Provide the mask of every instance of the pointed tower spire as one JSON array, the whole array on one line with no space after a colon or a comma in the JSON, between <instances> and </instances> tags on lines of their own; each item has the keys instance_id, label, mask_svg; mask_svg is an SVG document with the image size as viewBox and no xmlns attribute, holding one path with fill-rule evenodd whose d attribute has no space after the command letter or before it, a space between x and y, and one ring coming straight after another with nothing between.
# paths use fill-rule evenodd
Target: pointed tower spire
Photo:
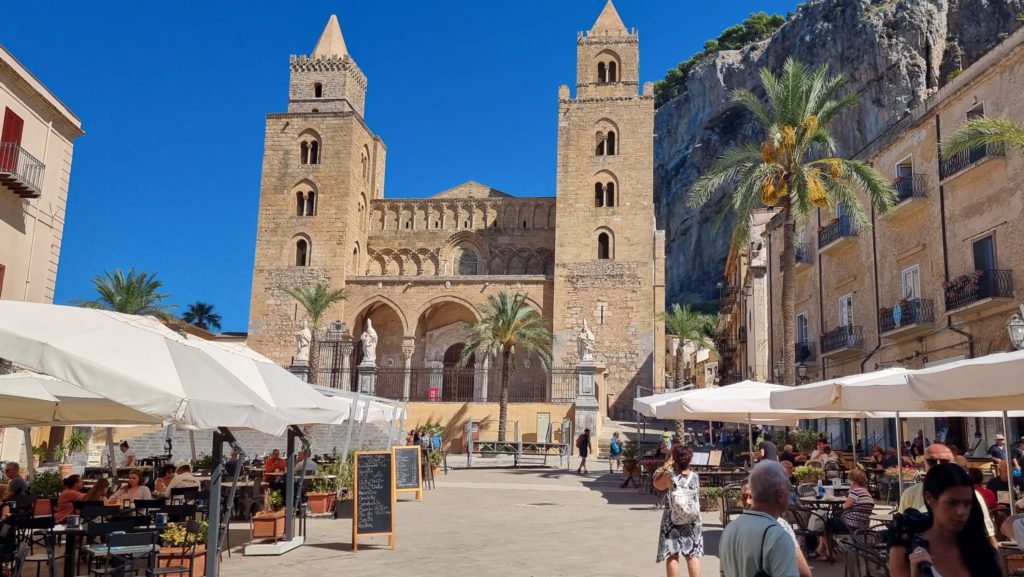
<instances>
[{"instance_id":1,"label":"pointed tower spire","mask_svg":"<svg viewBox=\"0 0 1024 577\"><path fill-rule=\"evenodd\" d=\"M341 30L339 22L336 15L332 14L322 34L313 51L312 57L317 58L342 57L347 54L347 48Z\"/></svg>"},{"instance_id":2,"label":"pointed tower spire","mask_svg":"<svg viewBox=\"0 0 1024 577\"><path fill-rule=\"evenodd\" d=\"M628 30L624 24L615 7L612 0L608 0L604 8L590 31L591 34L604 35L611 35L628 34Z\"/></svg>"}]
</instances>

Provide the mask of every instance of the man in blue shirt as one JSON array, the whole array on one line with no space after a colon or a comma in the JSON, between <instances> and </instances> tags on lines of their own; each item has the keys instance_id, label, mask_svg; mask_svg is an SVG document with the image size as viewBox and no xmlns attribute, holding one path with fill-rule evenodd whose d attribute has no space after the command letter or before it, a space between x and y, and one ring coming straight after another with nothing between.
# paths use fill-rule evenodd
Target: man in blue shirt
<instances>
[{"instance_id":1,"label":"man in blue shirt","mask_svg":"<svg viewBox=\"0 0 1024 577\"><path fill-rule=\"evenodd\" d=\"M751 577L761 571L773 577L799 577L793 542L786 531L775 520L784 514L788 508L790 484L782 465L777 461L766 461L759 462L753 469L750 478L750 489L753 502L751 508L729 524L723 532L720 549L721 567L725 577Z\"/></svg>"}]
</instances>

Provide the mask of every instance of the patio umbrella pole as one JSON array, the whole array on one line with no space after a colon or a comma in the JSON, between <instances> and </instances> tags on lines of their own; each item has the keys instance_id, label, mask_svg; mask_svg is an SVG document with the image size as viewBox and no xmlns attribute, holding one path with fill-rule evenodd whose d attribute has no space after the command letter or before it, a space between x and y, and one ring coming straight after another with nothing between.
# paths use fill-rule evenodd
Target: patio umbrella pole
<instances>
[{"instance_id":1,"label":"patio umbrella pole","mask_svg":"<svg viewBox=\"0 0 1024 577\"><path fill-rule=\"evenodd\" d=\"M117 474L116 459L113 440L114 430L112 427L107 427L106 430L107 435L108 463L111 475L111 485L115 484L117 479Z\"/></svg>"},{"instance_id":2,"label":"patio umbrella pole","mask_svg":"<svg viewBox=\"0 0 1024 577\"><path fill-rule=\"evenodd\" d=\"M370 408L370 404L368 400L364 407L362 419L361 419L357 443L358 447L363 447L364 440L367 421Z\"/></svg>"},{"instance_id":3,"label":"patio umbrella pole","mask_svg":"<svg viewBox=\"0 0 1024 577\"><path fill-rule=\"evenodd\" d=\"M348 429L346 433L346 438L343 450L341 465L346 464L351 446L352 436L352 432L356 419L356 413L359 403L361 393L357 390L352 404L350 407L350 414L348 420Z\"/></svg>"},{"instance_id":4,"label":"patio umbrella pole","mask_svg":"<svg viewBox=\"0 0 1024 577\"><path fill-rule=\"evenodd\" d=\"M295 465L295 448L296 426L289 426L287 432L286 449L287 455L286 459L285 492L284 498L285 508L285 541L291 541L294 533L294 519L295 509L294 505L295 493L294 473Z\"/></svg>"},{"instance_id":5,"label":"patio umbrella pole","mask_svg":"<svg viewBox=\"0 0 1024 577\"><path fill-rule=\"evenodd\" d=\"M857 468L858 463L857 456L857 424L856 419L850 419L852 442L853 467Z\"/></svg>"},{"instance_id":6,"label":"patio umbrella pole","mask_svg":"<svg viewBox=\"0 0 1024 577\"><path fill-rule=\"evenodd\" d=\"M1011 517L1015 514L1014 507L1015 492L1014 491L1014 478L1012 469L1010 467L1011 462L1009 458L1010 456L1008 451L1007 467L1009 496L1009 508ZM1003 410L1002 413L1002 426L1005 436L1009 434L1008 419L1007 411Z\"/></svg>"},{"instance_id":7,"label":"patio umbrella pole","mask_svg":"<svg viewBox=\"0 0 1024 577\"><path fill-rule=\"evenodd\" d=\"M750 461L750 466L753 467L754 465L754 456L752 431L751 418L750 412L747 414L748 434L749 455Z\"/></svg>"},{"instance_id":8,"label":"patio umbrella pole","mask_svg":"<svg viewBox=\"0 0 1024 577\"><path fill-rule=\"evenodd\" d=\"M902 471L903 465L903 451L901 435L901 430L900 411L895 411L896 425L896 442L898 455L897 472L898 487L897 510L899 507L899 501L902 497L903 489L903 475Z\"/></svg>"},{"instance_id":9,"label":"patio umbrella pole","mask_svg":"<svg viewBox=\"0 0 1024 577\"><path fill-rule=\"evenodd\" d=\"M207 577L218 577L218 565L221 541L220 537L221 527L221 479L223 471L223 442L235 442L228 428L221 427L213 432L212 460L210 492L210 498L208 504L208 525L216 531L217 538L213 541L215 550L207 552L205 569Z\"/></svg>"},{"instance_id":10,"label":"patio umbrella pole","mask_svg":"<svg viewBox=\"0 0 1024 577\"><path fill-rule=\"evenodd\" d=\"M194 431L189 429L189 436L191 452L191 457L193 461L197 461L197 453L195 439Z\"/></svg>"},{"instance_id":11,"label":"patio umbrella pole","mask_svg":"<svg viewBox=\"0 0 1024 577\"><path fill-rule=\"evenodd\" d=\"M220 535L220 540L218 544L218 551L222 549L226 541L228 531L237 490L237 485L240 473L242 468L240 464L246 460L247 456L244 451L235 440L230 440L229 443L233 451L237 453L239 465L235 467L232 477L232 482L228 497L225 502L226 506L225 518L223 522L223 531Z\"/></svg>"},{"instance_id":12,"label":"patio umbrella pole","mask_svg":"<svg viewBox=\"0 0 1024 577\"><path fill-rule=\"evenodd\" d=\"M29 477L33 476L35 467L34 464L34 458L33 449L31 441L31 427L23 427L21 430L23 434L26 453L26 465Z\"/></svg>"}]
</instances>

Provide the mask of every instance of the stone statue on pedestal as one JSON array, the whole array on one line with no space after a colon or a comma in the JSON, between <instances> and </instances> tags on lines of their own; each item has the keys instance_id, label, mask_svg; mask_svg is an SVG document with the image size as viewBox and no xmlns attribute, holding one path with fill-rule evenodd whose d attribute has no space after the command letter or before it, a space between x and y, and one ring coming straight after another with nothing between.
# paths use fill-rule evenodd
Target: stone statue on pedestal
<instances>
[{"instance_id":1,"label":"stone statue on pedestal","mask_svg":"<svg viewBox=\"0 0 1024 577\"><path fill-rule=\"evenodd\" d=\"M581 361L594 361L593 357L596 347L596 338L594 334L589 328L586 320L584 318L582 327L578 337L578 352Z\"/></svg>"},{"instance_id":2,"label":"stone statue on pedestal","mask_svg":"<svg viewBox=\"0 0 1024 577\"><path fill-rule=\"evenodd\" d=\"M295 356L294 362L308 362L310 353L310 347L312 336L311 330L309 329L308 322L304 321L302 329L294 333L297 341L297 350Z\"/></svg>"},{"instance_id":3,"label":"stone statue on pedestal","mask_svg":"<svg viewBox=\"0 0 1024 577\"><path fill-rule=\"evenodd\" d=\"M376 358L376 348L378 341L378 336L372 325L372 321L367 318L366 325L367 323L366 329L362 334L360 338L363 345L363 362L375 362Z\"/></svg>"}]
</instances>

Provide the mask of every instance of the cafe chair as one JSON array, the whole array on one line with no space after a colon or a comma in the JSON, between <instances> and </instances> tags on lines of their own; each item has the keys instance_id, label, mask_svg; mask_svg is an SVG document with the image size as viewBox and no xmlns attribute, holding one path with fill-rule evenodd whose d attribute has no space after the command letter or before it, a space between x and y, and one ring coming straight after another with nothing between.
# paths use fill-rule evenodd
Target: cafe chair
<instances>
[{"instance_id":1,"label":"cafe chair","mask_svg":"<svg viewBox=\"0 0 1024 577\"><path fill-rule=\"evenodd\" d=\"M11 577L22 577L23 569L30 552L30 548L28 542L22 542L18 547L12 563L11 572Z\"/></svg>"},{"instance_id":2,"label":"cafe chair","mask_svg":"<svg viewBox=\"0 0 1024 577\"><path fill-rule=\"evenodd\" d=\"M101 500L81 500L77 501L73 501L72 504L75 514L81 515L81 511L85 508L94 507L101 507L105 506L105 502Z\"/></svg>"},{"instance_id":3,"label":"cafe chair","mask_svg":"<svg viewBox=\"0 0 1024 577\"><path fill-rule=\"evenodd\" d=\"M83 523L91 523L95 521L102 521L109 517L121 514L123 510L120 506L114 506L102 505L100 506L85 507L80 510L80 518Z\"/></svg>"},{"instance_id":4,"label":"cafe chair","mask_svg":"<svg viewBox=\"0 0 1024 577\"><path fill-rule=\"evenodd\" d=\"M836 461L829 461L824 464L823 470L825 477L829 480L841 477L843 472L842 466Z\"/></svg>"},{"instance_id":5,"label":"cafe chair","mask_svg":"<svg viewBox=\"0 0 1024 577\"><path fill-rule=\"evenodd\" d=\"M86 542L92 542L98 538L105 539L111 534L117 532L126 532L133 531L135 527L134 523L129 521L121 521L113 522L108 521L104 522L90 522L86 527ZM97 555L86 546L82 550L82 554L86 561L87 566L91 566L97 559ZM74 560L67 560L64 562L74 562Z\"/></svg>"},{"instance_id":6,"label":"cafe chair","mask_svg":"<svg viewBox=\"0 0 1024 577\"><path fill-rule=\"evenodd\" d=\"M156 510L161 508L166 504L166 500L162 498L157 498L153 499L136 499L134 502L136 515L147 515L152 510Z\"/></svg>"},{"instance_id":7,"label":"cafe chair","mask_svg":"<svg viewBox=\"0 0 1024 577\"><path fill-rule=\"evenodd\" d=\"M740 515L743 511L743 506L741 499L742 487L739 485L728 485L723 488L721 500L720 515L723 528L727 526L731 520L731 516Z\"/></svg>"},{"instance_id":8,"label":"cafe chair","mask_svg":"<svg viewBox=\"0 0 1024 577\"><path fill-rule=\"evenodd\" d=\"M797 486L797 497L815 497L817 494L817 488L815 484L809 483L802 483Z\"/></svg>"},{"instance_id":9,"label":"cafe chair","mask_svg":"<svg viewBox=\"0 0 1024 577\"><path fill-rule=\"evenodd\" d=\"M194 574L195 553L197 546L196 542L200 531L200 526L198 522L194 521L188 521L185 527L187 534L197 538L186 539L186 545L180 548L180 552L171 554L167 557L168 561L168 565L164 567L159 567L155 568L152 574L153 577L165 575L185 574L190 575Z\"/></svg>"},{"instance_id":10,"label":"cafe chair","mask_svg":"<svg viewBox=\"0 0 1024 577\"><path fill-rule=\"evenodd\" d=\"M794 530L795 534L801 542L803 551L807 554L815 550L818 542L824 534L824 530L810 529L810 520L817 517L821 522L823 528L825 519L821 514L796 504L791 504L788 509L786 514L786 518L790 523Z\"/></svg>"},{"instance_id":11,"label":"cafe chair","mask_svg":"<svg viewBox=\"0 0 1024 577\"><path fill-rule=\"evenodd\" d=\"M137 573L141 569L148 575L154 575L159 539L159 533L149 531L134 533L120 533L116 532L109 535L105 546L93 548L98 551L105 550L104 564L90 569L90 575L101 576L114 575L118 577L122 576L127 569Z\"/></svg>"},{"instance_id":12,"label":"cafe chair","mask_svg":"<svg viewBox=\"0 0 1024 577\"><path fill-rule=\"evenodd\" d=\"M163 512L168 514L168 520L171 522L183 522L195 520L196 514L196 509L195 505L166 505L159 510L159 512Z\"/></svg>"},{"instance_id":13,"label":"cafe chair","mask_svg":"<svg viewBox=\"0 0 1024 577\"><path fill-rule=\"evenodd\" d=\"M23 562L36 564L36 577L40 576L42 563L48 564L50 577L55 577L55 549L52 531L56 523L51 515L40 517L25 517L16 519L15 524L18 534L19 543L28 544L30 554ZM42 554L33 552L36 546L40 546L43 550Z\"/></svg>"}]
</instances>

